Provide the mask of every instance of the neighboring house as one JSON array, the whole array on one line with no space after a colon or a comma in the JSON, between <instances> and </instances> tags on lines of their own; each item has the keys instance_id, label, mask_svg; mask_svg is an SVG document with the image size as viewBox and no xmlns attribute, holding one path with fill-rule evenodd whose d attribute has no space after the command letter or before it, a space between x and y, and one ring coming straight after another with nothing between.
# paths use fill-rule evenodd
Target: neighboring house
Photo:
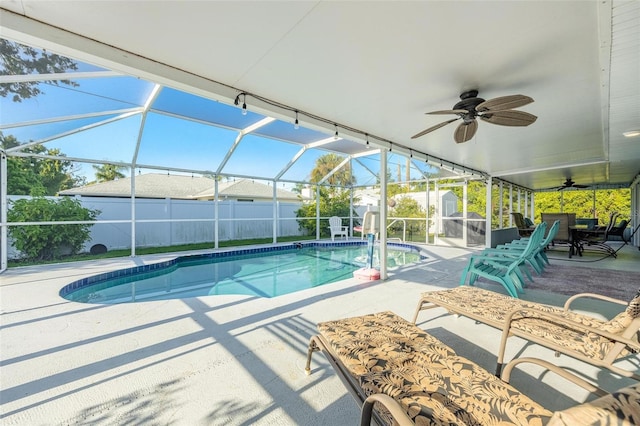
<instances>
[{"instance_id":1,"label":"neighboring house","mask_svg":"<svg viewBox=\"0 0 640 426\"><path fill-rule=\"evenodd\" d=\"M429 191L429 205L436 209L436 214L440 213L440 215L445 217L457 212L458 198L452 191L448 190L439 191L437 198L435 191ZM366 188L355 191L354 195L359 201L358 205L362 207L379 205L379 190ZM413 192L397 194L393 198L396 202L404 197L413 198L426 212L427 206L427 198L426 194L423 190L422 192Z\"/></svg>"},{"instance_id":2,"label":"neighboring house","mask_svg":"<svg viewBox=\"0 0 640 426\"><path fill-rule=\"evenodd\" d=\"M136 198L165 198L191 200L213 200L215 196L215 180L205 177L196 177L155 173L136 175L135 180L135 190ZM252 202L257 201L273 201L273 187L248 179L238 179L238 180L218 182L219 200ZM58 195L65 196L72 196L129 198L131 194L131 178L127 177L116 180L97 183L61 191ZM283 189L276 189L276 197L278 201L295 202L302 201L296 193Z\"/></svg>"},{"instance_id":3,"label":"neighboring house","mask_svg":"<svg viewBox=\"0 0 640 426\"><path fill-rule=\"evenodd\" d=\"M429 205L433 207L436 216L445 217L453 215L457 212L458 198L452 191L448 190L438 191L438 197L436 197L436 191L429 191ZM354 208L361 218L366 210L377 210L379 206L379 189L366 188L355 191L354 196L358 198L360 203ZM427 194L422 190L421 192L412 192L398 194L391 198L397 202L402 198L407 197L413 199L427 212ZM443 222L440 218L438 225L440 230L443 229Z\"/></svg>"}]
</instances>

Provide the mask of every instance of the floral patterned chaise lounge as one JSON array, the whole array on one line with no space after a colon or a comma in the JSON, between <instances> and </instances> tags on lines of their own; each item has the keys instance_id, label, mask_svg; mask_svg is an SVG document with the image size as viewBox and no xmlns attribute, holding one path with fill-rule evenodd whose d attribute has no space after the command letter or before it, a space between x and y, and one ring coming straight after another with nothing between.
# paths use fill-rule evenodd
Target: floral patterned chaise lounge
<instances>
[{"instance_id":1,"label":"floral patterned chaise lounge","mask_svg":"<svg viewBox=\"0 0 640 426\"><path fill-rule=\"evenodd\" d=\"M419 312L426 309L441 307L452 313L468 317L476 321L503 330L498 357L496 374L500 375L503 363L507 341L510 336L517 336L593 365L606 368L619 375L640 380L640 375L616 365L616 362L639 352L638 333L640 329L640 292L629 302L591 293L582 293L570 297L562 308L513 298L494 292L471 286L461 286L451 289L423 293L412 322L416 323ZM595 299L621 305L621 312L613 318L607 321L571 310L572 305L576 300L586 298Z\"/></svg>"},{"instance_id":2,"label":"floral patterned chaise lounge","mask_svg":"<svg viewBox=\"0 0 640 426\"><path fill-rule=\"evenodd\" d=\"M311 374L311 358L314 351L322 350L338 375L362 407L361 425L369 425L373 414L379 424L394 425L535 425L574 425L637 424L640 420L640 384L628 387L590 402L554 413L546 409L507 383L506 374L500 379L466 358L459 356L448 346L392 312L383 312L357 317L318 323L319 334L311 338L306 367L307 374ZM550 366L555 372L559 368Z\"/></svg>"}]
</instances>

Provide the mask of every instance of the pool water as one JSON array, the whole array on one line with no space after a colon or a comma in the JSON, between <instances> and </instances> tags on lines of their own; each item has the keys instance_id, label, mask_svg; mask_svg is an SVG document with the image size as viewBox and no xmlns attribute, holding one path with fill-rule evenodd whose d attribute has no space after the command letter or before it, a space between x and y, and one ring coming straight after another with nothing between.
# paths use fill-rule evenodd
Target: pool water
<instances>
[{"instance_id":1,"label":"pool water","mask_svg":"<svg viewBox=\"0 0 640 426\"><path fill-rule=\"evenodd\" d=\"M350 246L315 246L213 258L204 256L188 256L179 258L168 266L149 271L128 274L112 273L107 278L90 285L68 285L61 292L62 297L76 302L108 304L185 298L212 295L250 295L269 298L351 278L354 271L365 266L367 261L367 245ZM392 270L400 266L421 261L419 251L401 247L395 248L388 246L388 269ZM378 247L374 251L374 266L378 266Z\"/></svg>"}]
</instances>

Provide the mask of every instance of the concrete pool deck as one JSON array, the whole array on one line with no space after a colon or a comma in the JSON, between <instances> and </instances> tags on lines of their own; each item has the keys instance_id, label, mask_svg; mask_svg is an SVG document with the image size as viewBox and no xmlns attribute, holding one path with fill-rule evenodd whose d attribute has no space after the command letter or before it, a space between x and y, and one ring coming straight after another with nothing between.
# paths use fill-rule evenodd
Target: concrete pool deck
<instances>
[{"instance_id":1,"label":"concrete pool deck","mask_svg":"<svg viewBox=\"0 0 640 426\"><path fill-rule=\"evenodd\" d=\"M3 425L97 424L228 425L336 425L359 424L359 409L321 353L314 354L311 375L305 376L304 367L309 339L316 331L316 322L390 310L410 320L422 292L455 286L472 250L455 248L424 246L428 259L390 274L388 281L366 282L353 279L268 299L245 296L210 296L187 299L114 305L95 305L70 302L58 296L60 288L72 281L111 270L158 262L176 255L161 255L8 269L0 278L1 421ZM436 309L420 314L418 325L467 357L493 372L501 332ZM511 384L549 409L562 409L589 398L587 392L535 367L524 367L513 375ZM611 391L633 382L564 356L556 359L551 351L514 339L506 354L538 356L578 371ZM561 305L567 297L528 290L526 298ZM486 288L500 290L489 283Z\"/></svg>"}]
</instances>

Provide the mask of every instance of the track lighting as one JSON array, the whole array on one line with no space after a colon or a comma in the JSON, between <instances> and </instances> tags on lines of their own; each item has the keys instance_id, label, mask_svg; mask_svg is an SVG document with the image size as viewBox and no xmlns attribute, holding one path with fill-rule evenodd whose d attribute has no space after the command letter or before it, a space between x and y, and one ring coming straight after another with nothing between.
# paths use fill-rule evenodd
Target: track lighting
<instances>
[{"instance_id":1,"label":"track lighting","mask_svg":"<svg viewBox=\"0 0 640 426\"><path fill-rule=\"evenodd\" d=\"M267 99L252 94L248 94L261 101L286 110L295 114L294 124L293 125L295 130L300 129L299 120L299 111L292 107L273 102ZM318 120L328 125L334 124L334 133L333 140L336 141L340 139L337 123L307 113L303 113L309 118ZM247 115L246 92L241 92L236 95L233 105L240 106L240 98L242 97L241 111L242 115ZM369 134L347 126L342 127L347 130L352 134L365 135L365 145L367 149L372 148L369 139ZM377 149L383 148L384 144L388 143L388 153L393 153L393 142L383 138L377 137ZM409 158L413 158L413 149L402 144L398 144L401 148L400 153L409 151ZM638 136L640 133L640 129L633 129L624 133L625 136L630 137ZM418 157L425 156L425 165L430 166L430 157L425 153L418 150ZM467 169L460 166L457 168L461 173L475 175L473 171ZM445 162L438 157L434 157L433 160L434 168L438 161L442 169ZM276 119L273 118L267 118L257 123L258 127ZM455 167L453 163L448 163L447 168L455 172ZM248 128L244 129L246 133L253 130L250 125Z\"/></svg>"}]
</instances>

